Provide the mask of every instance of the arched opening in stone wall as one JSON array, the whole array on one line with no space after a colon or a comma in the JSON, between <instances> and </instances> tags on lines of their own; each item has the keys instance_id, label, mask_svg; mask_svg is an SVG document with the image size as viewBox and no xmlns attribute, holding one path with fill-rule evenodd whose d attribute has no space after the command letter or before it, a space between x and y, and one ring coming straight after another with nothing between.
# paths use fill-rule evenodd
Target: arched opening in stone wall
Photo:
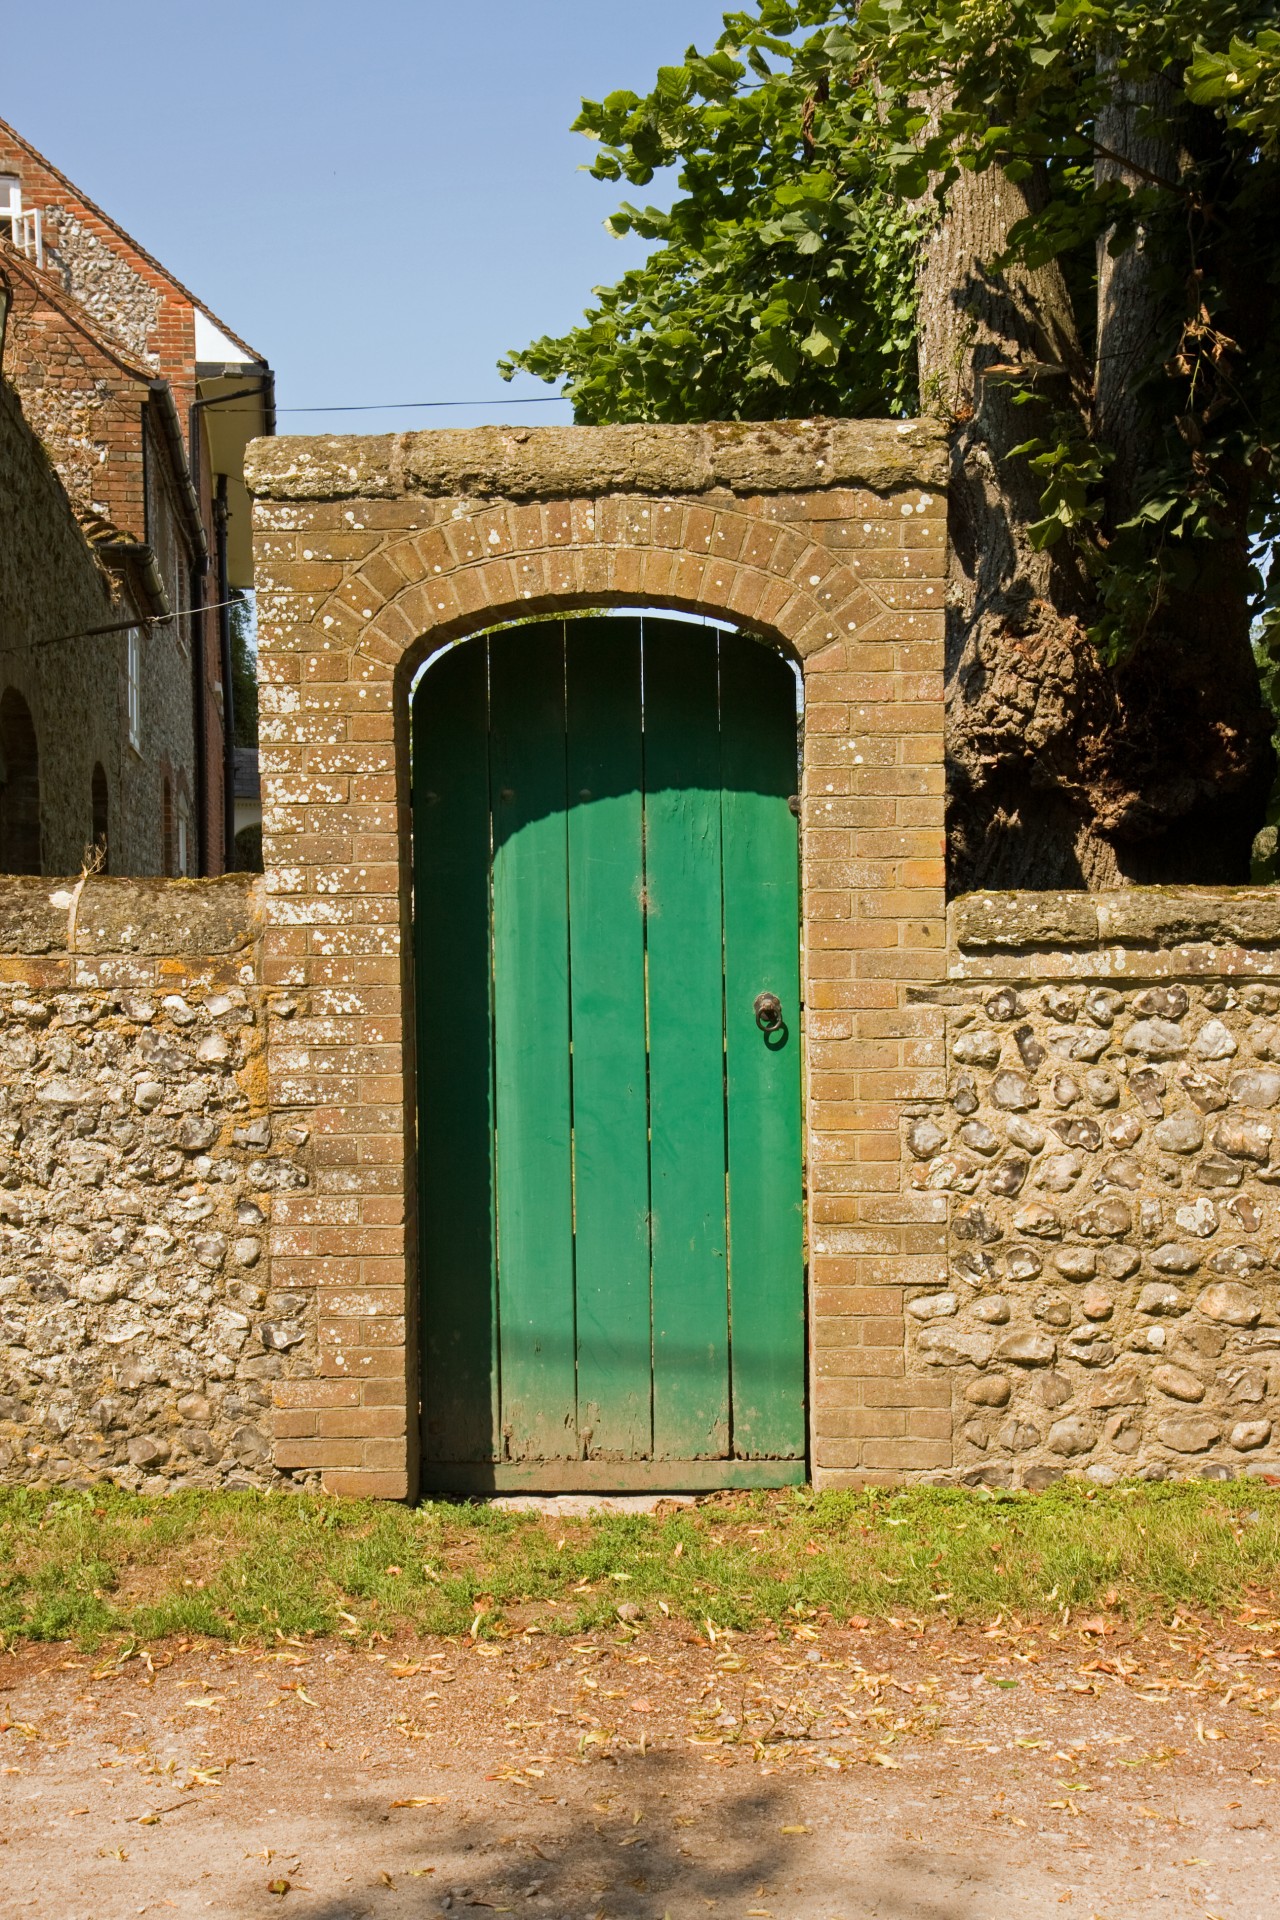
<instances>
[{"instance_id":1,"label":"arched opening in stone wall","mask_svg":"<svg viewBox=\"0 0 1280 1920\"><path fill-rule=\"evenodd\" d=\"M39 874L41 870L39 751L33 718L26 700L15 688L7 688L0 700L0 871L18 874Z\"/></svg>"},{"instance_id":2,"label":"arched opening in stone wall","mask_svg":"<svg viewBox=\"0 0 1280 1920\"><path fill-rule=\"evenodd\" d=\"M110 871L109 816L109 797L106 773L101 763L95 763L91 778L91 844L100 861L99 871L106 873Z\"/></svg>"},{"instance_id":3,"label":"arched opening in stone wall","mask_svg":"<svg viewBox=\"0 0 1280 1920\"><path fill-rule=\"evenodd\" d=\"M418 676L411 696L424 1485L453 1490L779 1485L807 1474L799 901L797 671L763 640L702 621L598 614L521 620L440 651Z\"/></svg>"}]
</instances>

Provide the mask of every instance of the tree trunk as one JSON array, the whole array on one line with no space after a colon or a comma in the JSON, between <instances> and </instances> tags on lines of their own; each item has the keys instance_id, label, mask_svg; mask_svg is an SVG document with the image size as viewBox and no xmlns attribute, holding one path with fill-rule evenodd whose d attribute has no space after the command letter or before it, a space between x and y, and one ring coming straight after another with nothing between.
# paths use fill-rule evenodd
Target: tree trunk
<instances>
[{"instance_id":1,"label":"tree trunk","mask_svg":"<svg viewBox=\"0 0 1280 1920\"><path fill-rule=\"evenodd\" d=\"M1167 322L1153 277L1150 249L1155 238L1148 223L1141 224L1134 243L1114 257L1109 250L1115 229L1109 230L1097 243L1097 341L1094 419L1096 435L1114 451L1108 482L1110 512L1116 521L1132 512L1134 488L1143 459L1151 452L1152 426L1142 387L1151 370L1152 351ZM1137 85L1113 78L1109 104L1098 114L1095 131L1099 152L1093 169L1097 184L1118 180L1135 190L1159 181L1176 182L1183 168L1173 134L1153 132L1152 109L1161 109L1163 127L1172 126L1174 93L1166 80ZM1114 74L1115 56L1106 50L1099 57L1099 71L1104 80Z\"/></svg>"},{"instance_id":2,"label":"tree trunk","mask_svg":"<svg viewBox=\"0 0 1280 1920\"><path fill-rule=\"evenodd\" d=\"M1013 223L1030 211L1034 184L1014 183L995 167L981 174L961 172L926 254L921 272L921 385L926 405L942 406L953 420L947 636L950 887L1104 888L1135 882L1232 882L1247 878L1249 849L1270 781L1269 730L1249 649L1244 542L1223 540L1198 554L1208 590L1182 596L1122 670L1106 669L1088 637L1091 586L1065 541L1046 554L1033 549L1026 529L1039 515L1040 482L1012 447L1039 434L1056 438L1054 416L1091 422L1093 393L1064 277L1057 263L994 274L981 265L1000 256ZM1101 343L1110 441L1130 487L1145 453L1132 362L1139 339L1150 349L1157 316L1144 307L1144 276L1107 271ZM1011 385L1032 385L1044 399L1026 407L1012 404ZM1030 376L1014 383L1002 369L1031 366Z\"/></svg>"}]
</instances>

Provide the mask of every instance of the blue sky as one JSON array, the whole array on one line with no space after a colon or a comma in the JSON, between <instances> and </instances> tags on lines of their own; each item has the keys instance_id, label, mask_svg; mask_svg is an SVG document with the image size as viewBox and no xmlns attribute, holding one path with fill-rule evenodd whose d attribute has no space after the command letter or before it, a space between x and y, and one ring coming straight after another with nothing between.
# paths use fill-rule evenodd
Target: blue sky
<instances>
[{"instance_id":1,"label":"blue sky","mask_svg":"<svg viewBox=\"0 0 1280 1920\"><path fill-rule=\"evenodd\" d=\"M546 424L571 417L565 403L513 409L503 397L549 391L530 379L504 389L494 365L502 351L575 322L594 285L614 280L643 250L602 230L619 192L579 171L592 149L568 129L581 98L628 86L645 91L657 65L678 60L688 42L710 45L728 0L362 0L214 0L119 0L108 10L84 0L5 8L0 112L275 365L280 407L495 397L495 406L430 413L280 414L280 431L375 431L515 419Z\"/></svg>"}]
</instances>

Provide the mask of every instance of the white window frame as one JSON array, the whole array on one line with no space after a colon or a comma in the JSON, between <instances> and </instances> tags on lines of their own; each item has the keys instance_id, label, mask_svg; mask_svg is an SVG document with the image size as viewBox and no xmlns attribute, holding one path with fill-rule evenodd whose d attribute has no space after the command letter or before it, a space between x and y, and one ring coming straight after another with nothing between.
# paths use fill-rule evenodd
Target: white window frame
<instances>
[{"instance_id":1,"label":"white window frame","mask_svg":"<svg viewBox=\"0 0 1280 1920\"><path fill-rule=\"evenodd\" d=\"M20 176L0 172L0 221L7 223L7 237L14 248L34 260L37 267L44 268L44 260L42 214L40 210L23 206Z\"/></svg>"},{"instance_id":2,"label":"white window frame","mask_svg":"<svg viewBox=\"0 0 1280 1920\"><path fill-rule=\"evenodd\" d=\"M129 746L140 755L142 750L142 636L139 628L133 627L126 632L126 704Z\"/></svg>"}]
</instances>

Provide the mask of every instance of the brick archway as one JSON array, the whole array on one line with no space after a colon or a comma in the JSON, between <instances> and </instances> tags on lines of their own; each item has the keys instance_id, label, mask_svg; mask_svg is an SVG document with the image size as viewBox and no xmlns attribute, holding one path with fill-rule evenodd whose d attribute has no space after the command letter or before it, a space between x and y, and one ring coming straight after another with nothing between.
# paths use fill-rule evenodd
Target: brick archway
<instances>
[{"instance_id":1,"label":"brick archway","mask_svg":"<svg viewBox=\"0 0 1280 1920\"><path fill-rule=\"evenodd\" d=\"M905 1377L902 1280L943 1260L944 1195L911 1190L903 1177L902 1110L944 1091L941 1009L910 1004L910 988L943 972L942 677L945 458L940 437L922 423L803 423L750 427L499 430L390 439L257 442L250 461L257 530L265 861L270 902L265 981L279 993L269 1048L273 1108L291 1109L310 1134L311 1186L274 1196L272 1286L316 1319L317 1375L277 1385L277 1464L319 1471L332 1489L404 1497L416 1473L411 1162L412 1064L407 1046L408 678L438 646L517 616L615 604L699 612L780 643L803 664L806 710L802 819L810 1246L811 1450L815 1478L830 1486L949 1465L950 1398L945 1383Z\"/></svg>"}]
</instances>

